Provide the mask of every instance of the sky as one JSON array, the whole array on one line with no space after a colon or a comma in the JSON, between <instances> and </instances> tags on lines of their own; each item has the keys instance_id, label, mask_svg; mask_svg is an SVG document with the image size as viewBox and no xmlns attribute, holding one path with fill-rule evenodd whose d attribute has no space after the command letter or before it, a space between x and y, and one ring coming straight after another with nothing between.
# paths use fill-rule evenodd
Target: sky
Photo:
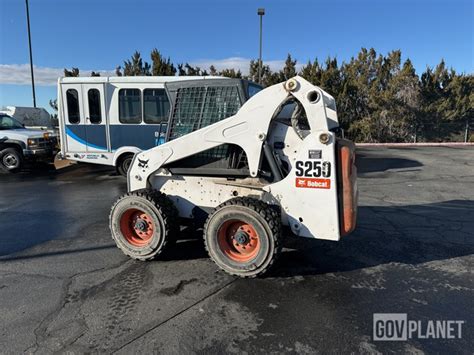
<instances>
[{"instance_id":1,"label":"sky","mask_svg":"<svg viewBox=\"0 0 474 355\"><path fill-rule=\"evenodd\" d=\"M361 47L372 48L383 54L395 49L402 50L402 59L410 58L419 74L429 66L433 67L443 58L456 72L474 73L474 46L473 41L474 25L473 0L285 0L201 0L167 0L29 0L33 55L35 70L37 105L52 111L48 104L49 100L56 98L56 81L65 68L78 67L83 75L89 75L91 70L99 71L104 75L114 75L114 69L138 50L148 62L151 49L156 48L175 63L187 62L207 69L212 63L219 69L235 67L247 73L250 59L258 57L259 21L256 8L263 7L266 13L263 19L263 61L275 70L280 69L289 52L301 65L316 57L321 60L334 55L340 61L349 61L352 56L356 56ZM25 0L0 0L0 106L32 106L25 4Z\"/></svg>"}]
</instances>

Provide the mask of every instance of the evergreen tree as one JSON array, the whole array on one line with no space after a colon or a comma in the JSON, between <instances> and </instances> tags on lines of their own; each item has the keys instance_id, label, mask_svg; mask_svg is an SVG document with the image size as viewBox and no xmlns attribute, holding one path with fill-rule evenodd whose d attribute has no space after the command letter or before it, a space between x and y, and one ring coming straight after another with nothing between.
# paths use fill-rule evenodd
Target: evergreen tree
<instances>
[{"instance_id":1,"label":"evergreen tree","mask_svg":"<svg viewBox=\"0 0 474 355\"><path fill-rule=\"evenodd\" d=\"M310 82L314 85L320 85L321 81L322 69L319 64L317 57L313 62L309 61L308 62L305 66L303 66L299 74L301 76Z\"/></svg>"},{"instance_id":2,"label":"evergreen tree","mask_svg":"<svg viewBox=\"0 0 474 355\"><path fill-rule=\"evenodd\" d=\"M178 64L178 75L181 76L199 76L203 75L202 72L201 68L196 66L196 67L191 66L189 63L184 63L186 64Z\"/></svg>"},{"instance_id":3,"label":"evergreen tree","mask_svg":"<svg viewBox=\"0 0 474 355\"><path fill-rule=\"evenodd\" d=\"M240 70L235 71L235 69L223 69L222 71L218 73L221 76L232 78L242 78L242 74Z\"/></svg>"},{"instance_id":4,"label":"evergreen tree","mask_svg":"<svg viewBox=\"0 0 474 355\"><path fill-rule=\"evenodd\" d=\"M220 75L219 74L217 70L214 65L211 65L209 69L209 75L214 76Z\"/></svg>"},{"instance_id":5,"label":"evergreen tree","mask_svg":"<svg viewBox=\"0 0 474 355\"><path fill-rule=\"evenodd\" d=\"M140 54L137 50L132 56L130 60L126 60L124 63L123 74L125 76L147 76L151 75L150 72L151 67L149 63L143 61Z\"/></svg>"},{"instance_id":6,"label":"evergreen tree","mask_svg":"<svg viewBox=\"0 0 474 355\"><path fill-rule=\"evenodd\" d=\"M285 81L295 76L296 74L296 65L297 61L292 59L291 55L288 52L287 58L285 62L285 65L280 73L280 77L281 81Z\"/></svg>"},{"instance_id":7,"label":"evergreen tree","mask_svg":"<svg viewBox=\"0 0 474 355\"><path fill-rule=\"evenodd\" d=\"M264 87L272 85L276 78L275 78L268 65L263 64L262 67L261 77L262 79L262 83L261 83ZM258 60L251 60L249 66L249 74L247 77L247 79L256 83L258 83Z\"/></svg>"},{"instance_id":8,"label":"evergreen tree","mask_svg":"<svg viewBox=\"0 0 474 355\"><path fill-rule=\"evenodd\" d=\"M157 76L174 76L177 71L175 67L172 63L169 57L165 59L156 48L151 51L152 69L152 75Z\"/></svg>"},{"instance_id":9,"label":"evergreen tree","mask_svg":"<svg viewBox=\"0 0 474 355\"><path fill-rule=\"evenodd\" d=\"M78 68L74 68L74 67L70 70L69 70L65 68L64 71L64 76L67 77L79 77L80 72Z\"/></svg>"},{"instance_id":10,"label":"evergreen tree","mask_svg":"<svg viewBox=\"0 0 474 355\"><path fill-rule=\"evenodd\" d=\"M363 48L347 62L339 64L336 58L328 57L323 65L316 58L302 67L299 74L313 84L321 87L336 99L338 118L346 136L358 142L391 142L430 141L456 139L463 139L465 128L474 126L474 76L470 74L458 74L453 70L447 68L443 60L434 68L428 68L418 77L410 60L401 61L402 55L400 50L391 51L385 55L379 54L373 49ZM156 48L151 53L152 67L141 59L140 55L137 51L129 61L125 61L123 71L120 66L116 68L116 75L179 75L194 76L217 75L235 78L245 77L233 67L219 71L212 64L207 71L186 63L175 67L169 58L164 58ZM273 72L268 65L263 65L261 76L264 87L285 81L296 75L297 61L288 53L283 69ZM245 78L258 83L258 61L250 60L249 73ZM79 76L79 71L76 67L71 70L65 69L65 76Z\"/></svg>"}]
</instances>

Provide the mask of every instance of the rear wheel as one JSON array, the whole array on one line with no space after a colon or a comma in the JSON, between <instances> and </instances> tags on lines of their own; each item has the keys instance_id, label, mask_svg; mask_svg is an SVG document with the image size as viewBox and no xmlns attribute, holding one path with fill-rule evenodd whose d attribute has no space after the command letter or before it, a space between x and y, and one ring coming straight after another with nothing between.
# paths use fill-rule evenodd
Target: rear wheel
<instances>
[{"instance_id":1,"label":"rear wheel","mask_svg":"<svg viewBox=\"0 0 474 355\"><path fill-rule=\"evenodd\" d=\"M279 211L261 201L250 198L236 198L219 205L208 218L204 227L204 237L206 248L212 260L222 269L228 273L242 277L254 277L262 275L270 269L281 250L281 217Z\"/></svg>"},{"instance_id":2,"label":"rear wheel","mask_svg":"<svg viewBox=\"0 0 474 355\"><path fill-rule=\"evenodd\" d=\"M3 169L10 172L15 172L21 169L21 168L23 161L23 156L21 152L17 149L13 148L9 148L3 149L0 153L0 164Z\"/></svg>"},{"instance_id":3,"label":"rear wheel","mask_svg":"<svg viewBox=\"0 0 474 355\"><path fill-rule=\"evenodd\" d=\"M152 259L161 253L164 248L169 244L170 240L175 237L178 231L177 211L172 202L163 194L157 191L138 191L140 192L128 193L119 198L112 208L109 219L112 236L118 247L127 255L135 259L144 260Z\"/></svg>"},{"instance_id":4,"label":"rear wheel","mask_svg":"<svg viewBox=\"0 0 474 355\"><path fill-rule=\"evenodd\" d=\"M127 176L127 174L133 159L133 155L131 154L127 154L125 155L120 157L117 162L116 167L117 173L123 176Z\"/></svg>"}]
</instances>

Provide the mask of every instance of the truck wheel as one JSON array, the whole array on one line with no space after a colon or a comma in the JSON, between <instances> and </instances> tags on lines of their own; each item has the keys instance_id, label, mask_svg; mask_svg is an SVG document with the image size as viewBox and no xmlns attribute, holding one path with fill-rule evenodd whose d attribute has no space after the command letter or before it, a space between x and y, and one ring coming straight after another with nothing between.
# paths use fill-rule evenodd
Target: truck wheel
<instances>
[{"instance_id":1,"label":"truck wheel","mask_svg":"<svg viewBox=\"0 0 474 355\"><path fill-rule=\"evenodd\" d=\"M210 257L220 268L230 274L242 277L254 277L262 275L268 271L281 251L281 219L280 212L264 202L250 198L234 198L220 205L209 215L204 227L204 237L205 245Z\"/></svg>"},{"instance_id":2,"label":"truck wheel","mask_svg":"<svg viewBox=\"0 0 474 355\"><path fill-rule=\"evenodd\" d=\"M127 174L133 159L133 154L126 154L118 159L116 166L117 173L123 176L127 176Z\"/></svg>"},{"instance_id":3,"label":"truck wheel","mask_svg":"<svg viewBox=\"0 0 474 355\"><path fill-rule=\"evenodd\" d=\"M17 148L9 148L3 149L0 153L0 164L3 169L10 172L15 172L21 169L23 162L23 155Z\"/></svg>"},{"instance_id":4,"label":"truck wheel","mask_svg":"<svg viewBox=\"0 0 474 355\"><path fill-rule=\"evenodd\" d=\"M118 247L127 255L135 259L142 260L147 260L152 259L162 252L165 247L178 233L179 227L177 218L178 214L176 209L172 202L163 194L157 191L151 191L143 190L138 192L128 193L120 197L112 207L109 219L112 236Z\"/></svg>"}]
</instances>

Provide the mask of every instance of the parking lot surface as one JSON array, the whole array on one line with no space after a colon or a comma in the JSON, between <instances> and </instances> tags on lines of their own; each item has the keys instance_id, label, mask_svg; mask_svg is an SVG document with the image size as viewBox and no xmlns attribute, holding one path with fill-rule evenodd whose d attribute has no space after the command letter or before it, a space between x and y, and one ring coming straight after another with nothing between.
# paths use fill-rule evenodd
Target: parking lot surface
<instances>
[{"instance_id":1,"label":"parking lot surface","mask_svg":"<svg viewBox=\"0 0 474 355\"><path fill-rule=\"evenodd\" d=\"M42 168L13 175L0 174L0 341L2 353L35 352L115 352L126 354L134 352L187 353L311 353L346 352L367 353L397 351L403 352L472 353L474 349L473 327L474 291L474 149L470 148L370 148L358 149L360 203L357 231L339 242L290 239L272 274L260 279L239 279L221 272L207 257L198 231L183 231L181 241L159 260L148 262L131 261L115 247L108 229L108 215L112 204L126 188L126 181L107 168L84 165L73 166L57 172ZM373 334L373 313L407 313L407 318L415 320L464 320L462 339L419 339L415 337L406 341L374 341Z\"/></svg>"}]
</instances>

